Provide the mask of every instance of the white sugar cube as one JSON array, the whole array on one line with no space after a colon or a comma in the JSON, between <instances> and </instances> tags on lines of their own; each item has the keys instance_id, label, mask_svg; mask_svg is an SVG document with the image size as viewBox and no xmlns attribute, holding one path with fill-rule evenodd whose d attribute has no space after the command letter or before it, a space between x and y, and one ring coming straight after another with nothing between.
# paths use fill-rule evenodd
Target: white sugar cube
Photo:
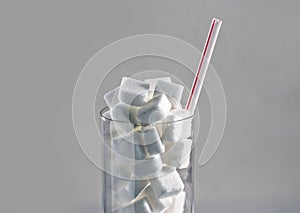
<instances>
[{"instance_id":1,"label":"white sugar cube","mask_svg":"<svg viewBox=\"0 0 300 213\"><path fill-rule=\"evenodd\" d=\"M156 84L158 80L164 81L167 82L171 82L171 78L169 77L160 77L162 78L158 78L146 79L145 81L147 84L148 82L150 86L149 89L149 98L150 100L153 96Z\"/></svg>"},{"instance_id":2,"label":"white sugar cube","mask_svg":"<svg viewBox=\"0 0 300 213\"><path fill-rule=\"evenodd\" d=\"M131 108L129 105L122 103L118 103L109 111L111 111L110 115L113 120L111 123L111 124L116 131L121 135L128 132L132 131L134 129L134 125L131 121L130 119L131 115Z\"/></svg>"},{"instance_id":3,"label":"white sugar cube","mask_svg":"<svg viewBox=\"0 0 300 213\"><path fill-rule=\"evenodd\" d=\"M172 196L177 195L184 189L184 185L177 171L174 169L173 171L166 174L162 176L154 178L149 180L152 188L155 194L158 198L163 198Z\"/></svg>"},{"instance_id":4,"label":"white sugar cube","mask_svg":"<svg viewBox=\"0 0 300 213\"><path fill-rule=\"evenodd\" d=\"M165 152L169 152L171 149L175 144L174 142L163 141L163 143L165 147Z\"/></svg>"},{"instance_id":5,"label":"white sugar cube","mask_svg":"<svg viewBox=\"0 0 300 213\"><path fill-rule=\"evenodd\" d=\"M147 197L152 208L154 212L164 212L172 203L172 199L171 197L163 198L157 198L152 189L151 185L150 185L145 189L144 193L146 197Z\"/></svg>"},{"instance_id":6,"label":"white sugar cube","mask_svg":"<svg viewBox=\"0 0 300 213\"><path fill-rule=\"evenodd\" d=\"M109 204L109 208L116 209L122 206L127 204L128 200L121 199L120 194L125 193L124 188L128 183L128 178L130 178L132 173L131 169L126 161L117 158L112 160L110 164L110 168L106 168L106 181L107 195ZM117 199L115 198L116 196L120 198ZM132 195L131 198L133 197Z\"/></svg>"},{"instance_id":7,"label":"white sugar cube","mask_svg":"<svg viewBox=\"0 0 300 213\"><path fill-rule=\"evenodd\" d=\"M164 151L164 146L160 140L157 141L151 144L149 144L145 146L145 150L149 156L152 156L163 153Z\"/></svg>"},{"instance_id":8,"label":"white sugar cube","mask_svg":"<svg viewBox=\"0 0 300 213\"><path fill-rule=\"evenodd\" d=\"M154 89L156 84L156 83L158 80L167 82L171 83L171 78L169 77L160 77L158 78L153 78L144 80L145 82L150 84L150 90L151 88Z\"/></svg>"},{"instance_id":9,"label":"white sugar cube","mask_svg":"<svg viewBox=\"0 0 300 213\"><path fill-rule=\"evenodd\" d=\"M118 95L119 91L119 87L116 87L116 88L110 91L108 91L105 95L104 93L104 98L105 102L109 108L113 108L112 107L119 102Z\"/></svg>"},{"instance_id":10,"label":"white sugar cube","mask_svg":"<svg viewBox=\"0 0 300 213\"><path fill-rule=\"evenodd\" d=\"M134 195L134 191L127 190L124 186L123 188L122 188L118 191L114 191L112 192L113 200L113 204L114 208L117 208L128 205L131 201L133 201L135 197Z\"/></svg>"},{"instance_id":11,"label":"white sugar cube","mask_svg":"<svg viewBox=\"0 0 300 213\"><path fill-rule=\"evenodd\" d=\"M167 213L184 213L185 201L186 197L186 193L183 191L178 194L178 195L173 197L173 204L164 212Z\"/></svg>"},{"instance_id":12,"label":"white sugar cube","mask_svg":"<svg viewBox=\"0 0 300 213\"><path fill-rule=\"evenodd\" d=\"M185 169L189 167L190 163L190 156L187 156L185 159L177 168L181 169Z\"/></svg>"},{"instance_id":13,"label":"white sugar cube","mask_svg":"<svg viewBox=\"0 0 300 213\"><path fill-rule=\"evenodd\" d=\"M175 143L171 143L175 145L172 145L170 148L166 141L166 145L168 148L166 152L162 154L162 156L163 162L169 166L174 167L178 167L178 166L183 164L186 160L190 158L190 156L192 145L192 140L188 139L184 139L180 141ZM188 163L187 166L185 164L184 166L188 167Z\"/></svg>"},{"instance_id":14,"label":"white sugar cube","mask_svg":"<svg viewBox=\"0 0 300 213\"><path fill-rule=\"evenodd\" d=\"M111 111L111 118L116 121L126 122L130 122L130 105L122 103L119 103L113 107L110 111Z\"/></svg>"},{"instance_id":15,"label":"white sugar cube","mask_svg":"<svg viewBox=\"0 0 300 213\"><path fill-rule=\"evenodd\" d=\"M140 106L147 102L148 98L149 90L149 84L145 82L133 79L127 77L123 77L122 80L119 91L118 96L118 97L120 101L129 105L136 106Z\"/></svg>"},{"instance_id":16,"label":"white sugar cube","mask_svg":"<svg viewBox=\"0 0 300 213\"><path fill-rule=\"evenodd\" d=\"M163 120L163 125L161 128L162 140L165 141L176 142L189 137L191 136L192 124L192 118L189 111L188 110L180 109L175 109L170 111L169 115Z\"/></svg>"},{"instance_id":17,"label":"white sugar cube","mask_svg":"<svg viewBox=\"0 0 300 213\"><path fill-rule=\"evenodd\" d=\"M132 182L134 182L135 195L137 196L149 185L149 181L147 180L132 180Z\"/></svg>"},{"instance_id":18,"label":"white sugar cube","mask_svg":"<svg viewBox=\"0 0 300 213\"><path fill-rule=\"evenodd\" d=\"M161 140L158 132L155 126L150 126L148 127L142 127L140 130L136 131L135 130L136 137L140 142L141 144L145 145L145 150L149 156L153 156L154 155L163 153L165 151L164 146Z\"/></svg>"},{"instance_id":19,"label":"white sugar cube","mask_svg":"<svg viewBox=\"0 0 300 213\"><path fill-rule=\"evenodd\" d=\"M174 107L172 108L179 108L176 105L180 104L184 88L182 85L164 81L160 80L157 80L155 88L155 92L159 92L167 95L171 102Z\"/></svg>"},{"instance_id":20,"label":"white sugar cube","mask_svg":"<svg viewBox=\"0 0 300 213\"><path fill-rule=\"evenodd\" d=\"M132 164L131 167L133 172L133 176L138 179L143 178L149 178L153 177L162 170L163 164L161 159L159 155L155 155L157 156L144 160L138 161Z\"/></svg>"},{"instance_id":21,"label":"white sugar cube","mask_svg":"<svg viewBox=\"0 0 300 213\"><path fill-rule=\"evenodd\" d=\"M148 125L149 124L154 123L161 120L166 117L171 109L171 104L166 95L162 94L161 94L155 97L142 106L137 109L134 114L133 119L136 124Z\"/></svg>"},{"instance_id":22,"label":"white sugar cube","mask_svg":"<svg viewBox=\"0 0 300 213\"><path fill-rule=\"evenodd\" d=\"M140 139L144 145L152 144L153 143L159 140L160 140L160 136L155 126L139 126L139 127L135 129L138 131L135 131L136 137Z\"/></svg>"},{"instance_id":23,"label":"white sugar cube","mask_svg":"<svg viewBox=\"0 0 300 213\"><path fill-rule=\"evenodd\" d=\"M132 204L114 211L114 213L153 213L153 212L150 205L148 200L146 199L148 198L143 198L139 200L138 200Z\"/></svg>"},{"instance_id":24,"label":"white sugar cube","mask_svg":"<svg viewBox=\"0 0 300 213\"><path fill-rule=\"evenodd\" d=\"M132 143L144 150L145 154L147 157L151 157L154 155L163 153L165 151L164 146L160 138L158 131L157 131L155 126L149 126L145 127L137 126L134 130L129 133L125 135L123 135L120 137L130 143Z\"/></svg>"},{"instance_id":25,"label":"white sugar cube","mask_svg":"<svg viewBox=\"0 0 300 213\"><path fill-rule=\"evenodd\" d=\"M128 134L124 136L122 136L116 137L112 139L112 151L123 157L129 159L138 160L142 160L146 158L147 156L145 151L143 145L137 144L135 143L134 138L133 138L131 133Z\"/></svg>"},{"instance_id":26,"label":"white sugar cube","mask_svg":"<svg viewBox=\"0 0 300 213\"><path fill-rule=\"evenodd\" d=\"M113 193L114 199L116 199L117 203L120 205L126 205L138 196L146 187L149 183L148 181L144 180L122 180L126 182L126 184L118 190L114 192Z\"/></svg>"}]
</instances>

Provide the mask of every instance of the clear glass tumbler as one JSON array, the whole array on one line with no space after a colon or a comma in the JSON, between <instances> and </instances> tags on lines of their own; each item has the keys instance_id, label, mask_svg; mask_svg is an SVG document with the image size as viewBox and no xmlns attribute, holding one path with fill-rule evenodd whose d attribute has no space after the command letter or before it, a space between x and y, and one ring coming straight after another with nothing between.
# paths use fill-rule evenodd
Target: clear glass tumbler
<instances>
[{"instance_id":1,"label":"clear glass tumbler","mask_svg":"<svg viewBox=\"0 0 300 213\"><path fill-rule=\"evenodd\" d=\"M151 126L135 126L134 129L146 129L147 133L153 130L157 131L164 147L158 147L156 143L157 139L153 139L153 135L149 134L142 134L143 139L143 144L136 143L135 137L132 141L122 138L123 131L127 129L129 124L124 122L113 120L108 116L108 108L106 107L100 111L100 131L104 139L106 148L104 154L105 170L103 184L104 188L103 193L103 213L152 213L156 212L177 213L194 213L194 177L193 166L194 162L193 143L192 139L195 126L194 124L195 116L187 116L175 121L160 123L156 123ZM168 139L168 133L172 132L173 138ZM122 142L114 139L120 137ZM150 152L156 154L148 157Z\"/></svg>"}]
</instances>

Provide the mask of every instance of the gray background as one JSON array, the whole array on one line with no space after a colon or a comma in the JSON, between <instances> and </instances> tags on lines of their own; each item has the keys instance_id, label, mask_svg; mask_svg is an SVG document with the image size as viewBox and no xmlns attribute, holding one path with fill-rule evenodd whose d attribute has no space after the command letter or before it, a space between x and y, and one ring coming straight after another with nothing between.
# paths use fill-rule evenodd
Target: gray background
<instances>
[{"instance_id":1,"label":"gray background","mask_svg":"<svg viewBox=\"0 0 300 213\"><path fill-rule=\"evenodd\" d=\"M300 17L296 1L279 1L195 0L181 1L177 0L153 1L130 0L118 1L86 1L64 0L40 1L1 1L0 9L1 35L0 45L1 63L0 91L1 95L0 204L0 212L69 213L96 213L100 210L101 174L86 158L78 145L72 125L71 108L72 95L76 80L82 68L89 58L102 48L114 41L131 35L147 33L165 34L178 37L202 49L212 17L217 16L224 20L222 31L212 61L221 79L226 93L228 108L228 120L222 144L215 157L205 166L197 170L197 190L196 212L218 212L295 213L300 211L300 146L299 141L300 109L300 98L299 69L297 69L300 31L298 21Z\"/></svg>"}]
</instances>

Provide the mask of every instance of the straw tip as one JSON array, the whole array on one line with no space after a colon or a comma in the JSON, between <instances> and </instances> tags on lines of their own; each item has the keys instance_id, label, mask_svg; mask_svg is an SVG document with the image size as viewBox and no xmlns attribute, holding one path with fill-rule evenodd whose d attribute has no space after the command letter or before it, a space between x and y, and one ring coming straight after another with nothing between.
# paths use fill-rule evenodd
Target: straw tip
<instances>
[{"instance_id":1,"label":"straw tip","mask_svg":"<svg viewBox=\"0 0 300 213\"><path fill-rule=\"evenodd\" d=\"M217 23L222 23L222 20L218 18L213 18L213 22L214 21Z\"/></svg>"}]
</instances>

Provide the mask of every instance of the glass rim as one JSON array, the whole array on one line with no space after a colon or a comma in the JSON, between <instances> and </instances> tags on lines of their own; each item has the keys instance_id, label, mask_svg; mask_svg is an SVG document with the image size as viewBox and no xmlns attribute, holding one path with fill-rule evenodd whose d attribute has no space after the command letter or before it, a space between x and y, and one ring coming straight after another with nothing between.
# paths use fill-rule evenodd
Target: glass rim
<instances>
[{"instance_id":1,"label":"glass rim","mask_svg":"<svg viewBox=\"0 0 300 213\"><path fill-rule=\"evenodd\" d=\"M103 108L102 108L99 113L101 118L103 118L112 122L123 123L128 123L127 121L123 121L115 120L104 115L105 112L109 110L109 107L107 106ZM172 121L160 122L156 122L153 124L164 124L173 123L185 121L193 118L194 116L194 114L190 115L181 119L176 120ZM145 125L140 125L143 126Z\"/></svg>"}]
</instances>

